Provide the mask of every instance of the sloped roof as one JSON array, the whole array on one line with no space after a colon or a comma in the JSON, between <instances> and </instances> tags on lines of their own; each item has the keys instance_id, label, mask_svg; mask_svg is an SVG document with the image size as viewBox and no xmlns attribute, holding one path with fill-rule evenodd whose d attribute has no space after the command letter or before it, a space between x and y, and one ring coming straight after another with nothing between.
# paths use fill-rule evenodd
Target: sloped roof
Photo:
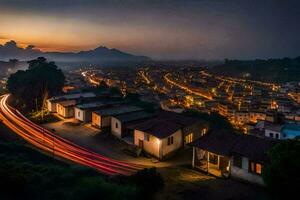
<instances>
[{"instance_id":1,"label":"sloped roof","mask_svg":"<svg viewBox=\"0 0 300 200\"><path fill-rule=\"evenodd\" d=\"M172 112L160 111L155 118L148 119L141 122L139 123L133 124L128 128L134 129L148 133L157 137L161 139L164 138L168 137L181 128L192 125L198 122L202 122L203 121L192 117L188 117L182 114L180 114Z\"/></svg>"},{"instance_id":2,"label":"sloped roof","mask_svg":"<svg viewBox=\"0 0 300 200\"><path fill-rule=\"evenodd\" d=\"M122 106L116 106L111 108L107 108L95 111L93 112L95 113L102 116L109 116L121 114L126 113L132 112L141 111L144 109L136 106L130 106L124 105Z\"/></svg>"},{"instance_id":3,"label":"sloped roof","mask_svg":"<svg viewBox=\"0 0 300 200\"><path fill-rule=\"evenodd\" d=\"M164 138L168 137L181 128L181 126L180 125L166 120L162 120L157 118L153 119L149 119L137 124L134 124L129 127L130 128L145 132L155 136L161 139Z\"/></svg>"},{"instance_id":4,"label":"sloped roof","mask_svg":"<svg viewBox=\"0 0 300 200\"><path fill-rule=\"evenodd\" d=\"M246 157L254 161L268 161L267 152L274 144L275 146L276 141L269 138L262 138L251 135L242 135L242 136L238 138L238 140L234 146L232 147L231 152L234 154L238 154Z\"/></svg>"},{"instance_id":5,"label":"sloped roof","mask_svg":"<svg viewBox=\"0 0 300 200\"><path fill-rule=\"evenodd\" d=\"M213 153L226 156L230 156L231 150L237 141L238 141L239 135L224 131L212 131L192 142L191 145L199 148L204 149Z\"/></svg>"},{"instance_id":6,"label":"sloped roof","mask_svg":"<svg viewBox=\"0 0 300 200\"><path fill-rule=\"evenodd\" d=\"M264 138L253 136L254 135L237 134L229 132L219 131L213 131L199 138L190 145L196 147L221 155L228 156L237 154L248 158L254 161L266 161L268 160L267 156L267 152L272 146L276 144L276 141L268 138Z\"/></svg>"},{"instance_id":7,"label":"sloped roof","mask_svg":"<svg viewBox=\"0 0 300 200\"><path fill-rule=\"evenodd\" d=\"M155 116L153 115L155 114L143 111L139 111L137 112L133 112L117 115L112 116L117 119L122 122L122 123L135 121L148 118Z\"/></svg>"}]
</instances>

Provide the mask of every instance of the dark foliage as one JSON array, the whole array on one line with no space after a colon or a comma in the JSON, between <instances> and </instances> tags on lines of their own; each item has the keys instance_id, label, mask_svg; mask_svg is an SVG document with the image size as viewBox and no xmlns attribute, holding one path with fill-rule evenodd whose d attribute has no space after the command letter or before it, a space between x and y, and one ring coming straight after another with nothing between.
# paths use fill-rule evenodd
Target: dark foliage
<instances>
[{"instance_id":1,"label":"dark foliage","mask_svg":"<svg viewBox=\"0 0 300 200\"><path fill-rule=\"evenodd\" d=\"M160 173L157 172L156 168L148 168L150 169L145 169L140 171L136 174L132 176L129 178L131 182L139 188L139 192L140 192L139 196L143 197L145 199L152 199L154 194L164 188L164 182L163 178Z\"/></svg>"},{"instance_id":2,"label":"dark foliage","mask_svg":"<svg viewBox=\"0 0 300 200\"><path fill-rule=\"evenodd\" d=\"M140 100L140 95L136 93L128 93L125 99L127 101L131 104L132 104L136 106L138 106L142 108L146 111L151 112L156 112L159 107L160 106L156 103L152 102L147 102Z\"/></svg>"},{"instance_id":3,"label":"dark foliage","mask_svg":"<svg viewBox=\"0 0 300 200\"><path fill-rule=\"evenodd\" d=\"M210 114L204 113L199 112L194 110L189 110L184 113L189 116L195 117L208 122L209 124L210 129L219 129L233 131L234 129L228 120L224 117L223 117L217 113L214 112Z\"/></svg>"},{"instance_id":4,"label":"dark foliage","mask_svg":"<svg viewBox=\"0 0 300 200\"><path fill-rule=\"evenodd\" d=\"M127 182L120 184L112 180L109 180L94 170L79 166L70 164L67 164L42 154L35 149L24 146L24 141L11 142L12 140L16 140L13 133L11 133L0 123L0 189L0 200L41 200L67 200L72 199L76 200L99 199L107 199L112 200L125 199L138 199L138 194L136 186Z\"/></svg>"},{"instance_id":5,"label":"dark foliage","mask_svg":"<svg viewBox=\"0 0 300 200\"><path fill-rule=\"evenodd\" d=\"M263 177L268 189L274 198L283 199L289 196L298 195L299 189L300 175L299 171L300 167L300 140L287 140L279 143L272 148L268 153L271 160L271 163L264 168L263 173Z\"/></svg>"},{"instance_id":6,"label":"dark foliage","mask_svg":"<svg viewBox=\"0 0 300 200\"><path fill-rule=\"evenodd\" d=\"M220 66L220 65L213 68L212 67L212 71L222 75L230 76L241 77L247 73L249 73L249 78L251 79L272 82L277 82L279 83L293 81L300 81L300 57L298 57L293 59L289 58L278 59L258 60L230 60L226 59L224 64Z\"/></svg>"},{"instance_id":7,"label":"dark foliage","mask_svg":"<svg viewBox=\"0 0 300 200\"><path fill-rule=\"evenodd\" d=\"M52 96L60 93L62 88L64 84L65 79L64 75L60 69L58 69L54 62L47 62L45 58L40 57L34 60L28 62L29 66L26 71L19 71L9 77L7 84L8 89L11 94L18 100L20 104L26 105L27 109L41 108L45 96Z\"/></svg>"}]
</instances>

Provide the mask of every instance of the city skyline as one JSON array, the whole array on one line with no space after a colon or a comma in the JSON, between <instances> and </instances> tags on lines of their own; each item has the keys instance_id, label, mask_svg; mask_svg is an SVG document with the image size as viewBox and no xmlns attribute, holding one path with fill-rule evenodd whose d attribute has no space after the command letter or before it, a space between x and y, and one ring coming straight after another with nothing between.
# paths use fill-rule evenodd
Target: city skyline
<instances>
[{"instance_id":1,"label":"city skyline","mask_svg":"<svg viewBox=\"0 0 300 200\"><path fill-rule=\"evenodd\" d=\"M0 1L0 25L1 29L0 36L0 45L13 39L23 47L31 44L43 51L52 51L75 52L92 49L102 45L111 48L116 48L137 55L145 55L155 59L219 59L230 58L243 59L289 57L299 57L297 47L300 43L298 37L300 29L297 24L299 17L299 1L287 1L283 2L275 1L229 1L225 2L217 1L116 1L92 1L86 2L79 0L71 1L38 1L34 0L24 1L4 1Z\"/></svg>"}]
</instances>

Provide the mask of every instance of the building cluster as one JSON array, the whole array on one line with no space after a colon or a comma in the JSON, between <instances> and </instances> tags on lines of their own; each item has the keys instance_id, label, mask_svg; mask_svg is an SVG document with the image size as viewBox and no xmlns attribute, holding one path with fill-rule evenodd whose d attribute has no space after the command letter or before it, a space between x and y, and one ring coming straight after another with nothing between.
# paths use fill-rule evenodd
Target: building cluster
<instances>
[{"instance_id":1,"label":"building cluster","mask_svg":"<svg viewBox=\"0 0 300 200\"><path fill-rule=\"evenodd\" d=\"M197 119L179 114L159 110L154 112L147 112L141 107L130 105L121 99L107 98L106 97L98 96L90 92L85 93L77 93L54 97L47 100L48 108L49 112L56 113L61 117L66 118L74 118L83 123L89 123L100 130L104 133L108 133L124 141L141 149L146 153L155 157L161 160L165 159L172 155L185 146L206 133L208 129L208 125L207 123Z\"/></svg>"},{"instance_id":2,"label":"building cluster","mask_svg":"<svg viewBox=\"0 0 300 200\"><path fill-rule=\"evenodd\" d=\"M231 177L263 185L262 170L269 162L267 151L278 142L285 139L296 139L300 137L300 90L299 83L275 84L213 75L195 68L172 68L171 72L169 68L160 68L152 67L150 71L149 68L136 69L135 73L129 74L123 70L110 70L106 72L83 74L90 83L104 81L111 86L118 87L126 93L139 93L141 100L159 103L163 111L152 113L147 112L142 108L123 104L117 100L106 102L102 100L85 103L81 100L68 99L57 104L57 110L59 114L59 105L63 104L72 107L70 112L76 119L88 123L117 137L159 159L164 160L182 148L193 148L193 156L192 167L202 170L219 177ZM208 124L192 117L188 117L180 113L188 109L191 109L207 113L217 112L224 117L236 128L242 130L245 134L237 134L220 130L209 130Z\"/></svg>"}]
</instances>

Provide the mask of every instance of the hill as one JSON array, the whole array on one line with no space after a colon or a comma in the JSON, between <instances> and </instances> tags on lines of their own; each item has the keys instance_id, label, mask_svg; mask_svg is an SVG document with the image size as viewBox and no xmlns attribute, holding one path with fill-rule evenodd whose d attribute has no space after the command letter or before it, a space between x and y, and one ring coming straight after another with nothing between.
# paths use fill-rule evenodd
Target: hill
<instances>
[{"instance_id":1,"label":"hill","mask_svg":"<svg viewBox=\"0 0 300 200\"><path fill-rule=\"evenodd\" d=\"M224 63L220 65L215 66L210 69L211 71L220 75L238 77L248 78L250 79L271 82L275 82L280 83L296 81L299 82L300 80L300 55L299 57L293 58L272 59L264 60L257 59L255 60L230 60L226 59Z\"/></svg>"},{"instance_id":2,"label":"hill","mask_svg":"<svg viewBox=\"0 0 300 200\"><path fill-rule=\"evenodd\" d=\"M150 60L150 58L143 56L138 56L127 53L114 48L110 49L106 47L102 46L91 50L76 52L44 52L37 49L32 45L29 45L25 48L19 47L15 41L10 41L0 46L0 60L8 60L12 58L23 60L30 60L41 56L47 58L48 60L52 60L58 62L84 62L94 64L120 63L133 62L140 62Z\"/></svg>"}]
</instances>

